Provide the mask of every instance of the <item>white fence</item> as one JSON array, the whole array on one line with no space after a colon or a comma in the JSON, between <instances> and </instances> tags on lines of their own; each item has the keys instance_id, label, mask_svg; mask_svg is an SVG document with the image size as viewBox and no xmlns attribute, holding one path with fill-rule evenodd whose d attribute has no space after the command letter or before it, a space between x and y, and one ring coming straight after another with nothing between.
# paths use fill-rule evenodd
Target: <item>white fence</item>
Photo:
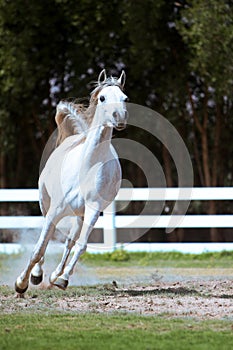
<instances>
[{"instance_id":1,"label":"white fence","mask_svg":"<svg viewBox=\"0 0 233 350\"><path fill-rule=\"evenodd\" d=\"M233 227L233 215L154 215L115 215L115 207L116 201L167 201L220 200L233 200L233 187L201 188L135 188L134 189L126 188L120 190L114 202L103 212L103 216L100 216L95 227L103 229L104 247L116 247L116 229L121 228L185 228L208 228L212 227L225 228ZM41 228L43 224L43 217L39 216L0 216L0 229L4 229ZM0 189L0 202L38 202L38 190L34 189ZM227 249L233 249L233 245L229 243L223 244L218 243L218 247L223 246ZM203 251L207 245L202 244ZM141 247L137 243L137 250Z\"/></svg>"}]
</instances>

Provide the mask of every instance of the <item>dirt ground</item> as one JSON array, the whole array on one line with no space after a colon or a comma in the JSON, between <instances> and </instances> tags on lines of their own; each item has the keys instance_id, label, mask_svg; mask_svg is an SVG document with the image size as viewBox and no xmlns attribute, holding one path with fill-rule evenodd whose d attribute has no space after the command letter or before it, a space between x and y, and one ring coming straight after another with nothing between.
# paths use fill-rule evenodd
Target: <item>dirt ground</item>
<instances>
[{"instance_id":1,"label":"dirt ground","mask_svg":"<svg viewBox=\"0 0 233 350\"><path fill-rule=\"evenodd\" d=\"M158 269L150 268L109 268L103 267L97 269L81 267L71 281L71 288L68 287L67 291L54 294L47 304L43 297L43 290L51 288L45 278L45 282L39 287L30 287L31 292L26 295L24 299L17 299L15 295L2 295L0 298L0 310L3 312L13 312L21 310L25 307L29 309L39 309L40 305L46 305L46 308L55 311L89 312L110 313L114 312L135 313L146 315L158 315L166 317L191 317L197 319L224 319L233 320L233 269L205 269L201 268L193 269L186 269L176 268L170 269L162 268ZM79 290L83 285L90 286L92 293L89 292L82 294L69 293L69 290ZM96 292L93 293L93 288L96 285Z\"/></svg>"},{"instance_id":2,"label":"dirt ground","mask_svg":"<svg viewBox=\"0 0 233 350\"><path fill-rule=\"evenodd\" d=\"M115 311L134 312L147 315L161 315L173 317L192 317L200 319L233 319L233 269L160 269L156 270L152 268L139 269L135 268L115 270L115 276L111 270L107 272L105 267L105 271L99 271L99 274L105 273L105 278L115 277L111 284L106 284L105 287L113 291L111 295L100 296L97 298L82 296L78 300L74 299L66 298L57 301L57 307L64 309L69 308L73 310L82 311L109 312Z\"/></svg>"},{"instance_id":3,"label":"dirt ground","mask_svg":"<svg viewBox=\"0 0 233 350\"><path fill-rule=\"evenodd\" d=\"M203 281L195 282L184 281L175 283L165 283L159 282L152 286L131 286L130 288L120 289L112 295L100 297L82 296L77 299L75 298L65 297L56 301L56 308L67 310L105 312L119 311L134 312L146 315L164 315L172 317L192 317L200 319L233 319L232 288L232 283L228 281Z\"/></svg>"}]
</instances>

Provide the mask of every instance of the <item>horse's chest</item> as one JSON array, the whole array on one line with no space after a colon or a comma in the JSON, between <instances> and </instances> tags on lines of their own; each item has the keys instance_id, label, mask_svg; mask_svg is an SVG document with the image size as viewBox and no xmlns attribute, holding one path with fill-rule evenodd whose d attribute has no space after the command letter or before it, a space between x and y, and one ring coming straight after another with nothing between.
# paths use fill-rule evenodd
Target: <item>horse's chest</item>
<instances>
[{"instance_id":1,"label":"horse's chest","mask_svg":"<svg viewBox=\"0 0 233 350\"><path fill-rule=\"evenodd\" d=\"M111 159L106 162L100 162L95 164L86 175L86 178L82 178L81 188L83 189L83 193L86 198L94 197L99 198L104 198L109 200L113 200L118 191L119 184L121 179L121 170L119 162L115 159Z\"/></svg>"}]
</instances>

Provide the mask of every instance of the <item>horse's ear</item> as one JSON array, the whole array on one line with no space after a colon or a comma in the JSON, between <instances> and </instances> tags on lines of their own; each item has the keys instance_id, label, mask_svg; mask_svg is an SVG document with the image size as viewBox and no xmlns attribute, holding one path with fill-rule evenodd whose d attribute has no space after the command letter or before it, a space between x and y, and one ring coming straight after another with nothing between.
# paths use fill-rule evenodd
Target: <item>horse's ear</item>
<instances>
[{"instance_id":1,"label":"horse's ear","mask_svg":"<svg viewBox=\"0 0 233 350\"><path fill-rule=\"evenodd\" d=\"M100 73L98 79L98 84L100 85L105 82L105 81L107 78L106 72L104 68Z\"/></svg>"},{"instance_id":2,"label":"horse's ear","mask_svg":"<svg viewBox=\"0 0 233 350\"><path fill-rule=\"evenodd\" d=\"M123 88L125 84L126 79L126 75L124 70L123 69L120 77L118 80L118 82L122 87Z\"/></svg>"}]
</instances>

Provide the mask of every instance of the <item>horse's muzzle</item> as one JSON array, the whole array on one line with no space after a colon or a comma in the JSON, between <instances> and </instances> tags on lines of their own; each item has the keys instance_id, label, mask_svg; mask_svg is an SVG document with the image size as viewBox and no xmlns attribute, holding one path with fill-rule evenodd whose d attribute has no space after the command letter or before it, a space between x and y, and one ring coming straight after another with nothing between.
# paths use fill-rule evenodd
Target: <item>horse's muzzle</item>
<instances>
[{"instance_id":1,"label":"horse's muzzle","mask_svg":"<svg viewBox=\"0 0 233 350\"><path fill-rule=\"evenodd\" d=\"M116 130L120 131L125 129L126 127L126 123L118 123L115 127Z\"/></svg>"},{"instance_id":2,"label":"horse's muzzle","mask_svg":"<svg viewBox=\"0 0 233 350\"><path fill-rule=\"evenodd\" d=\"M115 125L114 126L116 130L122 130L126 128L127 120L128 116L128 112L126 111L125 110L125 114L123 118L116 112L113 113L113 115L115 119L115 123L114 123Z\"/></svg>"}]
</instances>

